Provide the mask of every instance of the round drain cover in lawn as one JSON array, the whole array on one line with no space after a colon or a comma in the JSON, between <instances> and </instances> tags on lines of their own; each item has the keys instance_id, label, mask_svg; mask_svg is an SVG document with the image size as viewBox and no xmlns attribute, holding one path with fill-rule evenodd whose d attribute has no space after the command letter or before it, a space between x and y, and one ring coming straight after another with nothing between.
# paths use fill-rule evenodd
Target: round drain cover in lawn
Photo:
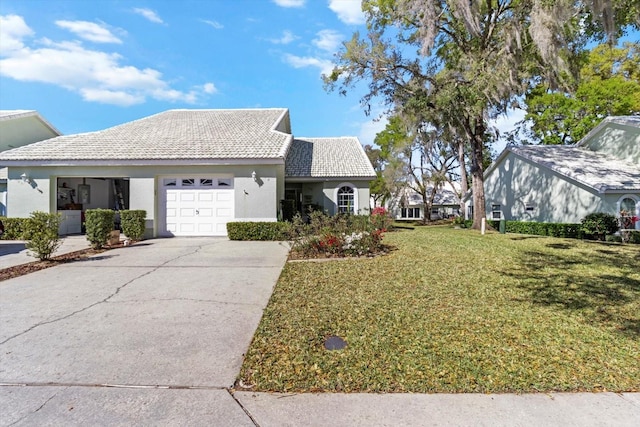
<instances>
[{"instance_id":1,"label":"round drain cover in lawn","mask_svg":"<svg viewBox=\"0 0 640 427\"><path fill-rule=\"evenodd\" d=\"M324 345L325 349L330 350L340 350L346 347L346 343L341 337L337 336L330 336L325 340Z\"/></svg>"}]
</instances>

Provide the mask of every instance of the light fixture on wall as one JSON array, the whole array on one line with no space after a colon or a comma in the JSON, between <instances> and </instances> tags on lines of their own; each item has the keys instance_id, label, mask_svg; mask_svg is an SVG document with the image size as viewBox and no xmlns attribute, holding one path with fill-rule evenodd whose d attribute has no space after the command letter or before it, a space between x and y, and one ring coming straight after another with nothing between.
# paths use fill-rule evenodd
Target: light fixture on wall
<instances>
[{"instance_id":1,"label":"light fixture on wall","mask_svg":"<svg viewBox=\"0 0 640 427\"><path fill-rule=\"evenodd\" d=\"M255 169L253 172L252 170L251 176L254 181L257 181L257 175Z\"/></svg>"},{"instance_id":2,"label":"light fixture on wall","mask_svg":"<svg viewBox=\"0 0 640 427\"><path fill-rule=\"evenodd\" d=\"M24 173L20 175L21 180L26 183L30 183L31 181L30 177L25 173Z\"/></svg>"}]
</instances>

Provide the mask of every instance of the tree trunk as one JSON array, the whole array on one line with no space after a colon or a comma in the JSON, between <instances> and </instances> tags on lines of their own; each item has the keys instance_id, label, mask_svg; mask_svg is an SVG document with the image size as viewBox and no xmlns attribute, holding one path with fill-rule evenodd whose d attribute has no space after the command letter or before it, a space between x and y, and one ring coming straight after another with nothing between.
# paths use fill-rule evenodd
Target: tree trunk
<instances>
[{"instance_id":1,"label":"tree trunk","mask_svg":"<svg viewBox=\"0 0 640 427\"><path fill-rule=\"evenodd\" d=\"M484 189L484 169L483 164L485 127L483 117L476 118L475 125L471 130L471 168L472 180L473 202L473 229L480 229L481 225L482 219L486 217L486 211Z\"/></svg>"},{"instance_id":2,"label":"tree trunk","mask_svg":"<svg viewBox=\"0 0 640 427\"><path fill-rule=\"evenodd\" d=\"M461 188L460 207L460 211L463 218L466 216L465 208L465 204L462 198L468 191L468 179L466 167L464 142L461 139L458 143L458 153L457 151L458 162L460 169L460 182Z\"/></svg>"}]
</instances>

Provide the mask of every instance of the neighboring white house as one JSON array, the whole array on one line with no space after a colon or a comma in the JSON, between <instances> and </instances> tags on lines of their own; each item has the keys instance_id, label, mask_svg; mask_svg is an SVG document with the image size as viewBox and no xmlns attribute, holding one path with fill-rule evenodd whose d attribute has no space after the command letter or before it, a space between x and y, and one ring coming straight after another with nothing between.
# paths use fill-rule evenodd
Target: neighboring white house
<instances>
[{"instance_id":1,"label":"neighboring white house","mask_svg":"<svg viewBox=\"0 0 640 427\"><path fill-rule=\"evenodd\" d=\"M577 144L570 146L544 145L507 147L485 173L485 194L487 215L489 219L568 223L578 223L587 215L594 212L604 212L619 216L623 210L631 215L640 216L640 117L609 117L604 120ZM472 199L468 194L465 198L470 215ZM634 226L640 230L640 221Z\"/></svg>"},{"instance_id":2,"label":"neighboring white house","mask_svg":"<svg viewBox=\"0 0 640 427\"><path fill-rule=\"evenodd\" d=\"M15 148L61 135L61 133L46 120L36 111L32 110L0 110L0 152ZM7 191L7 169L4 165L0 163L0 216L6 215Z\"/></svg>"},{"instance_id":3,"label":"neighboring white house","mask_svg":"<svg viewBox=\"0 0 640 427\"><path fill-rule=\"evenodd\" d=\"M398 195L389 201L388 207L393 217L397 220L422 220L424 217L424 204L421 195L408 187L406 187L400 191ZM460 189L458 185L453 186L447 182L436 194L431 208L430 219L433 220L447 218L460 215Z\"/></svg>"},{"instance_id":4,"label":"neighboring white house","mask_svg":"<svg viewBox=\"0 0 640 427\"><path fill-rule=\"evenodd\" d=\"M209 110L171 110L100 131L59 137L0 153L0 164L8 165L8 217L27 217L32 211L59 212L64 216L60 234L78 233L84 210L95 208L144 209L147 213L147 236L205 236L226 235L226 223L230 221L275 221L282 216L281 205L285 199L295 200L300 208L305 204L313 204L331 213L342 211L365 213L369 206L369 183L376 175L357 138L293 138L288 109Z\"/></svg>"}]
</instances>

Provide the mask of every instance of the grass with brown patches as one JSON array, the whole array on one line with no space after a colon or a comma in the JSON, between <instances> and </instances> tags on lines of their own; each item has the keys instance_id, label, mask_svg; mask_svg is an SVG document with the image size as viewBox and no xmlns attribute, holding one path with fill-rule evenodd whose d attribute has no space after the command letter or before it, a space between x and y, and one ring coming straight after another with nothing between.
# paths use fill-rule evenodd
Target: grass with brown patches
<instances>
[{"instance_id":1,"label":"grass with brown patches","mask_svg":"<svg viewBox=\"0 0 640 427\"><path fill-rule=\"evenodd\" d=\"M397 248L388 255L375 258L319 263L288 263L280 278L245 359L239 379L254 390L270 391L415 392L457 392L640 391L640 247L531 236L490 234L483 236L474 231L437 227L421 227L414 230L387 234L384 242ZM323 349L324 338L335 334L347 340L347 348L333 352Z\"/></svg>"}]
</instances>

